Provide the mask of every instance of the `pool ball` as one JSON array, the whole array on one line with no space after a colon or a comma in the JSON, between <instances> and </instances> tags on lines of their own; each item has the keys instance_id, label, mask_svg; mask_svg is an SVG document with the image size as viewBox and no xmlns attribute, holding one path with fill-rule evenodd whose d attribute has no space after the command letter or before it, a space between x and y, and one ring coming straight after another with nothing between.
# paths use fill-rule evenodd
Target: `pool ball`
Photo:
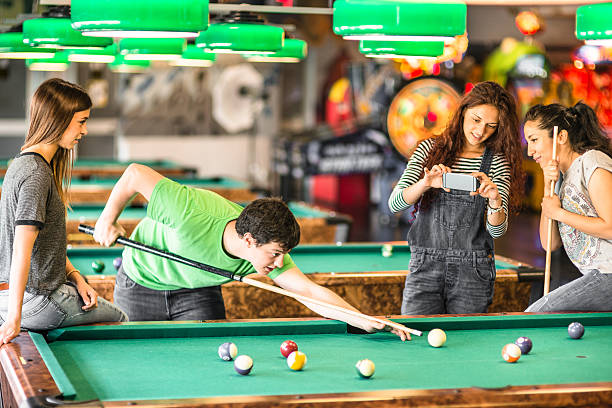
<instances>
[{"instance_id":1,"label":"pool ball","mask_svg":"<svg viewBox=\"0 0 612 408\"><path fill-rule=\"evenodd\" d=\"M307 361L307 359L306 355L302 352L298 351L293 351L287 358L287 364L290 369L297 371L302 370L305 365Z\"/></svg>"},{"instance_id":2,"label":"pool ball","mask_svg":"<svg viewBox=\"0 0 612 408\"><path fill-rule=\"evenodd\" d=\"M104 262L103 262L100 260L96 260L91 263L92 270L96 273L100 273L104 270L105 266Z\"/></svg>"},{"instance_id":3,"label":"pool ball","mask_svg":"<svg viewBox=\"0 0 612 408\"><path fill-rule=\"evenodd\" d=\"M568 333L571 338L576 339L580 339L583 335L585 330L583 325L581 323L577 322L572 322L568 327Z\"/></svg>"},{"instance_id":4,"label":"pool ball","mask_svg":"<svg viewBox=\"0 0 612 408\"><path fill-rule=\"evenodd\" d=\"M527 354L531 351L533 344L532 346L532 341L527 337L520 337L513 343L516 344L521 350L521 354Z\"/></svg>"},{"instance_id":5,"label":"pool ball","mask_svg":"<svg viewBox=\"0 0 612 408\"><path fill-rule=\"evenodd\" d=\"M371 378L375 371L375 365L371 360L367 359L362 359L364 360L359 360L356 364L356 369L360 377L365 378Z\"/></svg>"},{"instance_id":6,"label":"pool ball","mask_svg":"<svg viewBox=\"0 0 612 408\"><path fill-rule=\"evenodd\" d=\"M390 244L383 244L382 247L381 252L383 257L390 257L392 256L393 246Z\"/></svg>"},{"instance_id":7,"label":"pool ball","mask_svg":"<svg viewBox=\"0 0 612 408\"><path fill-rule=\"evenodd\" d=\"M505 361L511 363L518 361L521 355L521 349L517 345L513 343L509 343L504 346L502 350L502 356Z\"/></svg>"},{"instance_id":8,"label":"pool ball","mask_svg":"<svg viewBox=\"0 0 612 408\"><path fill-rule=\"evenodd\" d=\"M293 352L298 350L298 346L295 342L290 340L286 340L281 344L280 349L281 354L286 358Z\"/></svg>"},{"instance_id":9,"label":"pool ball","mask_svg":"<svg viewBox=\"0 0 612 408\"><path fill-rule=\"evenodd\" d=\"M436 328L436 329L431 330L428 335L428 341L431 346L436 348L440 347L445 344L446 339L446 335L444 331Z\"/></svg>"},{"instance_id":10,"label":"pool ball","mask_svg":"<svg viewBox=\"0 0 612 408\"><path fill-rule=\"evenodd\" d=\"M218 349L218 354L220 358L226 361L230 361L234 359L236 357L237 353L238 352L237 347L234 343L228 342L221 344Z\"/></svg>"},{"instance_id":11,"label":"pool ball","mask_svg":"<svg viewBox=\"0 0 612 408\"><path fill-rule=\"evenodd\" d=\"M247 375L251 372L253 365L253 361L249 356L245 355L240 355L235 359L234 363L234 367L236 372L241 375Z\"/></svg>"},{"instance_id":12,"label":"pool ball","mask_svg":"<svg viewBox=\"0 0 612 408\"><path fill-rule=\"evenodd\" d=\"M122 257L116 257L113 261L113 265L116 270L119 270L122 264Z\"/></svg>"}]
</instances>

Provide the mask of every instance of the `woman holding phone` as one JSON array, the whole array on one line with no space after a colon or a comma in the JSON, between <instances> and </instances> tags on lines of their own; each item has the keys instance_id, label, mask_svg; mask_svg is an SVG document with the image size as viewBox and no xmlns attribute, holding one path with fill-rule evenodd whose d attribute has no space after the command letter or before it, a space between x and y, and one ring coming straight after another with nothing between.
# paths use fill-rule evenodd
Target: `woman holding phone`
<instances>
[{"instance_id":1,"label":"woman holding phone","mask_svg":"<svg viewBox=\"0 0 612 408\"><path fill-rule=\"evenodd\" d=\"M463 97L443 133L439 136L422 141L411 156L404 172L389 198L389 208L395 213L415 205L417 209L416 218L408 233L408 242L411 247L410 273L406 279L401 310L402 314L436 314L485 313L492 300L495 277L494 247L493 240L506 232L509 212L518 208L523 187L524 175L521 167L522 157L515 99L495 82L481 82ZM472 175L478 182L475 188L467 187L448 174ZM446 173L448 188L444 188L443 179Z\"/></svg>"}]
</instances>

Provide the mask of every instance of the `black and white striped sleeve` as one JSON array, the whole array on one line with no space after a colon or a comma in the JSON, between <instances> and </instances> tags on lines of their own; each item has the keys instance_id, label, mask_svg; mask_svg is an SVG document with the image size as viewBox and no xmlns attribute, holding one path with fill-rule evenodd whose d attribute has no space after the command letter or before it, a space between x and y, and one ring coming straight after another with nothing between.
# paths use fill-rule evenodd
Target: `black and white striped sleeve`
<instances>
[{"instance_id":1,"label":"black and white striped sleeve","mask_svg":"<svg viewBox=\"0 0 612 408\"><path fill-rule=\"evenodd\" d=\"M495 155L492 162L490 174L492 182L495 183L502 199L502 203L506 216L504 221L502 224L495 226L489 224L487 219L487 229L492 237L495 239L501 237L506 233L508 226L508 209L511 173L510 164L504 159L502 155Z\"/></svg>"},{"instance_id":2,"label":"black and white striped sleeve","mask_svg":"<svg viewBox=\"0 0 612 408\"><path fill-rule=\"evenodd\" d=\"M433 145L433 139L426 139L418 145L408 162L405 170L392 192L389 198L388 203L390 210L395 213L406 209L410 207L410 204L406 203L401 192L406 188L414 184L418 181L423 169L425 161Z\"/></svg>"}]
</instances>

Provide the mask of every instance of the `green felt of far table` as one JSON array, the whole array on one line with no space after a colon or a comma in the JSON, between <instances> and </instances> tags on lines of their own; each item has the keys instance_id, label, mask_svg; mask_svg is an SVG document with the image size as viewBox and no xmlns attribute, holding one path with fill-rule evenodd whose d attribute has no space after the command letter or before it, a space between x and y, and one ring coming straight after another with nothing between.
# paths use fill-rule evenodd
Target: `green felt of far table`
<instances>
[{"instance_id":1,"label":"green felt of far table","mask_svg":"<svg viewBox=\"0 0 612 408\"><path fill-rule=\"evenodd\" d=\"M290 254L297 266L306 274L323 273L340 274L345 273L378 272L398 272L407 271L411 256L410 248L406 243L389 244L393 247L391 256L385 257L383 253L383 243L364 243L360 244L326 245L301 245L293 249ZM68 256L74 266L86 275L115 275L116 271L112 266L112 261L122 255L123 248L119 247L104 248L100 247L73 247L68 250ZM497 270L519 270L522 264L510 260L502 257L502 259L496 259L495 264ZM105 264L105 268L97 273L93 271L91 265L94 260L100 260ZM521 271L529 271L533 272L533 268L523 267Z\"/></svg>"},{"instance_id":2,"label":"green felt of far table","mask_svg":"<svg viewBox=\"0 0 612 408\"><path fill-rule=\"evenodd\" d=\"M404 281L407 273L411 255L410 248L404 240L391 243L393 249L390 257L383 256L383 243L367 243L335 245L300 245L291 251L291 255L297 266L315 283L329 288L366 313L376 315L391 315L400 313ZM231 282L221 286L228 318L297 317L314 316L313 312L292 299L237 282ZM542 279L543 272L511 258L496 255L495 262L497 273L493 302L488 311L523 311L528 306L532 283ZM74 247L68 250L68 256L74 266L82 272L100 295L109 300L113 300L115 270L112 261L122 254L122 248ZM104 270L99 273L94 272L91 265L97 259L105 264ZM274 283L268 278L257 274L250 277L269 284ZM195 259L200 262L206 263L206 259Z\"/></svg>"},{"instance_id":3,"label":"green felt of far table","mask_svg":"<svg viewBox=\"0 0 612 408\"><path fill-rule=\"evenodd\" d=\"M15 344L19 346L1 352L21 352L31 366L22 367L22 371L34 370L41 356L54 381L43 386L30 383L41 395L59 393L65 399L78 401L95 400L101 405L110 406L172 404L176 406L197 406L212 402L261 406L308 401L327 406L415 405L478 406L486 402L493 406L504 401L506 406L556 406L561 403L578 406L597 401L600 406L612 403L612 355L609 351L609 340L612 335L612 313L535 315L531 314L400 318L395 321L426 333L404 344L391 333L352 334L342 322L320 320L137 324L86 326L53 330L45 336L22 333ZM238 376L230 362L222 361L217 354L218 345L229 341L236 343L240 354L248 354L254 361L253 372L247 376ZM520 336L529 336L534 343L533 350L513 365L501 358L501 348ZM291 371L279 351L280 343L291 338L307 356L308 361L303 371ZM360 379L355 370L355 363L364 357L373 360L377 370L371 380ZM447 332L447 343L439 349L427 345L426 334L432 328L441 328ZM567 324L579 320L587 329L582 340L572 340L567 333ZM1 360L4 371L10 373L15 357ZM32 340L36 347L31 353L28 347Z\"/></svg>"}]
</instances>

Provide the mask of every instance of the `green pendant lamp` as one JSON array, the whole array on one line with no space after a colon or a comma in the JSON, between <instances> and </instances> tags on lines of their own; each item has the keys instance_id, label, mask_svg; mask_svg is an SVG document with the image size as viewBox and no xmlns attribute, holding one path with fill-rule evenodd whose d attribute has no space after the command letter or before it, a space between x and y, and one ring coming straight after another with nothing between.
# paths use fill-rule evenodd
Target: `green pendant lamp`
<instances>
[{"instance_id":1,"label":"green pendant lamp","mask_svg":"<svg viewBox=\"0 0 612 408\"><path fill-rule=\"evenodd\" d=\"M283 47L284 39L284 30L279 27L269 26L261 24L239 23L220 23L210 25L208 30L201 33L196 40L196 45L211 52L220 53L238 53L243 54L252 53L256 54L267 53L273 53L279 50Z\"/></svg>"},{"instance_id":2,"label":"green pendant lamp","mask_svg":"<svg viewBox=\"0 0 612 408\"><path fill-rule=\"evenodd\" d=\"M336 34L341 36L345 39L358 40L415 41L452 41L455 36L463 34L466 30L467 5L460 1L447 0L432 2L404 0L336 0L334 4L333 19L333 29Z\"/></svg>"},{"instance_id":3,"label":"green pendant lamp","mask_svg":"<svg viewBox=\"0 0 612 408\"><path fill-rule=\"evenodd\" d=\"M180 59L182 54L186 48L186 40L181 38L124 38L119 41L119 50L126 60L168 61Z\"/></svg>"},{"instance_id":4,"label":"green pendant lamp","mask_svg":"<svg viewBox=\"0 0 612 408\"><path fill-rule=\"evenodd\" d=\"M270 62L293 63L301 62L307 55L307 44L305 41L297 39L285 39L283 48L281 50L271 54L253 54L244 56L249 62Z\"/></svg>"},{"instance_id":5,"label":"green pendant lamp","mask_svg":"<svg viewBox=\"0 0 612 408\"><path fill-rule=\"evenodd\" d=\"M196 46L190 44L182 54L180 59L174 60L170 62L170 65L178 66L195 67L208 67L212 66L216 59L216 54L208 52L203 49Z\"/></svg>"},{"instance_id":6,"label":"green pendant lamp","mask_svg":"<svg viewBox=\"0 0 612 408\"><path fill-rule=\"evenodd\" d=\"M88 37L84 36L78 31L72 28L70 18L37 18L24 21L23 26L23 37L25 43L33 46L47 48L59 48L64 49L77 48L102 49L114 43L111 37Z\"/></svg>"},{"instance_id":7,"label":"green pendant lamp","mask_svg":"<svg viewBox=\"0 0 612 408\"><path fill-rule=\"evenodd\" d=\"M209 26L208 30L201 33L196 40L196 45L211 52L220 53L229 53L252 54L273 53L281 50L284 44L284 30L279 27L267 25L265 20L259 16L250 12L240 11L236 11L219 18Z\"/></svg>"},{"instance_id":8,"label":"green pendant lamp","mask_svg":"<svg viewBox=\"0 0 612 408\"><path fill-rule=\"evenodd\" d=\"M109 66L110 70L115 73L142 73L146 71L150 66L151 62L147 60L125 60L124 56L119 54L115 58L114 62L110 63Z\"/></svg>"},{"instance_id":9,"label":"green pendant lamp","mask_svg":"<svg viewBox=\"0 0 612 408\"><path fill-rule=\"evenodd\" d=\"M603 45L612 46L612 2L607 3L602 3L582 6L577 8L576 15L576 35L579 40L585 40L588 45Z\"/></svg>"},{"instance_id":10,"label":"green pendant lamp","mask_svg":"<svg viewBox=\"0 0 612 408\"><path fill-rule=\"evenodd\" d=\"M106 63L106 64L114 62L115 58L118 53L118 48L116 44L113 44L101 50L96 50L80 49L68 50L68 60L71 62L100 63Z\"/></svg>"},{"instance_id":11,"label":"green pendant lamp","mask_svg":"<svg viewBox=\"0 0 612 408\"><path fill-rule=\"evenodd\" d=\"M196 37L200 31L206 30L209 23L208 0L71 0L71 14L72 26L87 36L146 38L188 38Z\"/></svg>"},{"instance_id":12,"label":"green pendant lamp","mask_svg":"<svg viewBox=\"0 0 612 408\"><path fill-rule=\"evenodd\" d=\"M444 50L444 41L422 41L418 42L414 41L383 41L361 40L359 47L359 51L368 57L379 58L401 58L405 57L426 58L436 58L443 54Z\"/></svg>"},{"instance_id":13,"label":"green pendant lamp","mask_svg":"<svg viewBox=\"0 0 612 408\"><path fill-rule=\"evenodd\" d=\"M7 32L5 33L0 33L0 59L41 59L52 58L55 54L54 50L45 50L36 48L28 45L23 42L23 36L22 32Z\"/></svg>"},{"instance_id":14,"label":"green pendant lamp","mask_svg":"<svg viewBox=\"0 0 612 408\"><path fill-rule=\"evenodd\" d=\"M30 70L35 71L65 71L69 67L70 63L68 59L68 52L66 51L56 52L53 58L39 59L26 59L26 65Z\"/></svg>"}]
</instances>

